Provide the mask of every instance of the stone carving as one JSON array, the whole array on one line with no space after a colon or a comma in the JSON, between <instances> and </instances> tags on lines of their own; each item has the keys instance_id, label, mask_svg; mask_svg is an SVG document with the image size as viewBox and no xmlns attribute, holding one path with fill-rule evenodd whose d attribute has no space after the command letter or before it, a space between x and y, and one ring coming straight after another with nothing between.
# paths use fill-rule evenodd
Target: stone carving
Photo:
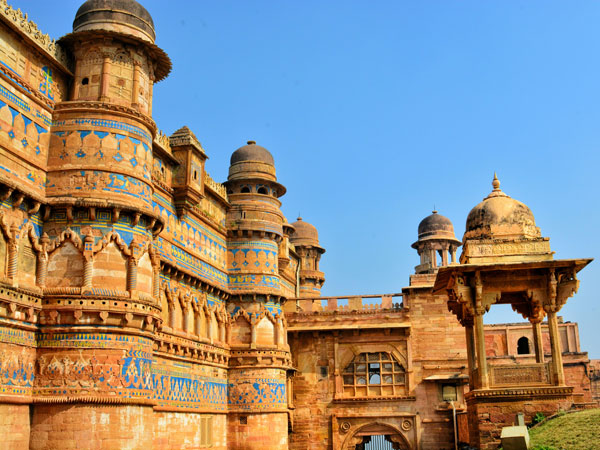
<instances>
[{"instance_id":1,"label":"stone carving","mask_svg":"<svg viewBox=\"0 0 600 450\"><path fill-rule=\"evenodd\" d=\"M340 431L345 434L346 433L350 430L351 426L351 424L347 421L345 421L340 424Z\"/></svg>"},{"instance_id":2,"label":"stone carving","mask_svg":"<svg viewBox=\"0 0 600 450\"><path fill-rule=\"evenodd\" d=\"M228 199L226 189L224 185L213 180L211 176L207 173L205 173L205 184L219 195L225 200L227 201Z\"/></svg>"},{"instance_id":3,"label":"stone carving","mask_svg":"<svg viewBox=\"0 0 600 450\"><path fill-rule=\"evenodd\" d=\"M170 141L168 136L160 130L157 131L157 132L154 140L160 145L170 152L171 150L171 146Z\"/></svg>"},{"instance_id":4,"label":"stone carving","mask_svg":"<svg viewBox=\"0 0 600 450\"><path fill-rule=\"evenodd\" d=\"M532 384L550 384L550 379L548 366L545 364L538 364L534 365L520 365L490 366L491 382L493 386L499 386L504 385L516 386Z\"/></svg>"},{"instance_id":5,"label":"stone carving","mask_svg":"<svg viewBox=\"0 0 600 450\"><path fill-rule=\"evenodd\" d=\"M70 62L65 51L47 34L42 33L35 22L29 20L28 15L19 9L15 9L8 4L7 0L0 0L0 13L14 24L40 47L46 53L62 65L66 67L70 67Z\"/></svg>"}]
</instances>

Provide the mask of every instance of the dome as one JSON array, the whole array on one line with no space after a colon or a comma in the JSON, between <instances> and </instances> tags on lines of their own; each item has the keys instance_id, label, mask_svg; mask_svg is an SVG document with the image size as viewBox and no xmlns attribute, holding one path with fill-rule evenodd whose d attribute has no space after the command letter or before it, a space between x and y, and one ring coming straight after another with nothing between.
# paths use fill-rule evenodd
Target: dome
<instances>
[{"instance_id":1,"label":"dome","mask_svg":"<svg viewBox=\"0 0 600 450\"><path fill-rule=\"evenodd\" d=\"M296 222L291 225L295 228L295 232L290 238L290 242L296 245L308 245L316 247L319 247L319 243L318 232L315 226L307 222L303 221L301 217L298 217Z\"/></svg>"},{"instance_id":2,"label":"dome","mask_svg":"<svg viewBox=\"0 0 600 450\"><path fill-rule=\"evenodd\" d=\"M154 43L155 39L155 33L154 24L152 18L146 9L135 0L88 0L77 11L73 24L73 32L93 30L101 29L115 31L136 36L144 40Z\"/></svg>"},{"instance_id":3,"label":"dome","mask_svg":"<svg viewBox=\"0 0 600 450\"><path fill-rule=\"evenodd\" d=\"M456 240L456 239L452 222L447 218L439 214L434 210L431 214L420 222L418 228L418 240L431 239L449 239Z\"/></svg>"},{"instance_id":4,"label":"dome","mask_svg":"<svg viewBox=\"0 0 600 450\"><path fill-rule=\"evenodd\" d=\"M274 159L270 152L262 146L257 145L255 141L248 141L247 144L237 149L231 156L230 163L232 165L236 163L253 161L262 162L274 166Z\"/></svg>"},{"instance_id":5,"label":"dome","mask_svg":"<svg viewBox=\"0 0 600 450\"><path fill-rule=\"evenodd\" d=\"M471 210L467 218L465 234L463 240L472 239L489 239L493 238L510 239L533 239L541 237L540 230L536 226L533 214L526 205L510 197L500 190L500 182L495 174L493 182L493 191L480 203Z\"/></svg>"}]
</instances>

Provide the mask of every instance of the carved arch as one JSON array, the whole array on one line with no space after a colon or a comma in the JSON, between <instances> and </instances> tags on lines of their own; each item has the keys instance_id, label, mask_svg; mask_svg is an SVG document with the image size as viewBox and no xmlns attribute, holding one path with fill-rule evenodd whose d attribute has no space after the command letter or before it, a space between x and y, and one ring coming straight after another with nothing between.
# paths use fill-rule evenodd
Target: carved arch
<instances>
[{"instance_id":1,"label":"carved arch","mask_svg":"<svg viewBox=\"0 0 600 450\"><path fill-rule=\"evenodd\" d=\"M347 436L344 440L342 446L342 450L354 450L354 447L362 442L362 436L359 434L370 428L379 428L383 427L388 429L391 432L382 434L391 436L391 439L394 444L398 445L393 447L402 450L411 450L414 448L404 434L401 429L395 425L388 422L377 420L378 421L371 422L357 426L353 429L351 428Z\"/></svg>"},{"instance_id":2,"label":"carved arch","mask_svg":"<svg viewBox=\"0 0 600 450\"><path fill-rule=\"evenodd\" d=\"M374 353L381 352L388 353L402 365L407 372L409 368L407 355L402 354L395 346L385 343L366 343L364 344L357 344L349 347L350 352L341 352L340 357L337 362L340 370L343 370L354 358L362 353Z\"/></svg>"},{"instance_id":3,"label":"carved arch","mask_svg":"<svg viewBox=\"0 0 600 450\"><path fill-rule=\"evenodd\" d=\"M71 242L76 249L81 253L83 253L83 243L79 235L69 228L61 232L49 245L47 250L49 255L53 253L67 242Z\"/></svg>"},{"instance_id":4,"label":"carved arch","mask_svg":"<svg viewBox=\"0 0 600 450\"><path fill-rule=\"evenodd\" d=\"M94 255L105 249L110 243L114 242L121 253L123 255L127 257L131 256L132 253L129 247L121 237L117 231L111 230L102 237L97 243L93 245L92 251Z\"/></svg>"}]
</instances>

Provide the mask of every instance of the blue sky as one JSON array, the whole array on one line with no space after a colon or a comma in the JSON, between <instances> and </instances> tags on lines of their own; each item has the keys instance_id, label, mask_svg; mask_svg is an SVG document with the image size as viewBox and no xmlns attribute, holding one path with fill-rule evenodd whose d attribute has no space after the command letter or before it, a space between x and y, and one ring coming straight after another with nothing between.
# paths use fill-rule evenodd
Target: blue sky
<instances>
[{"instance_id":1,"label":"blue sky","mask_svg":"<svg viewBox=\"0 0 600 450\"><path fill-rule=\"evenodd\" d=\"M600 249L597 231L600 220L596 190L600 160L599 93L600 3L588 1L424 1L221 1L142 0L155 20L158 44L171 56L174 66L171 76L154 87L154 117L161 129L169 134L186 124L195 132L210 157L206 168L216 180L225 181L231 153L250 138L269 149L275 157L279 181L287 187L282 209L291 222L299 215L319 228L321 243L327 250L321 262L327 278L323 295L339 295L401 292L419 259L410 244L416 240L418 222L435 208L454 222L457 237L461 239L468 211L490 192L493 173L497 170L504 192L530 206L543 235L549 237L557 258L597 257ZM582 349L600 359L599 311L596 292L600 292L600 269L595 261L580 274L581 290L562 310L563 320L579 321ZM13 0L12 4L28 12L44 31L56 38L69 32L80 1ZM510 308L493 308L485 323L521 320Z\"/></svg>"}]
</instances>

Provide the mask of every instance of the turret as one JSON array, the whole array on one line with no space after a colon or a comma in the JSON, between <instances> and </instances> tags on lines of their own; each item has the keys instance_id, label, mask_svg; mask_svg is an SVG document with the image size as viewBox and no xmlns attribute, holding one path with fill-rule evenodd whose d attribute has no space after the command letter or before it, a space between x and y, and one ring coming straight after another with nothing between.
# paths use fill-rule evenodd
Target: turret
<instances>
[{"instance_id":1,"label":"turret","mask_svg":"<svg viewBox=\"0 0 600 450\"><path fill-rule=\"evenodd\" d=\"M152 18L140 4L133 0L88 0L78 9L73 25L73 32L61 38L60 43L71 51L75 69L68 101L57 103L54 113L48 165L47 194L51 203L62 203L67 197L72 205L118 208L152 216L152 188L151 181L152 159L152 143L157 128L151 116L153 84L168 76L171 66L168 56L153 43L155 34Z\"/></svg>"},{"instance_id":2,"label":"turret","mask_svg":"<svg viewBox=\"0 0 600 450\"><path fill-rule=\"evenodd\" d=\"M422 220L418 227L418 240L411 246L418 251L420 258L420 264L414 268L417 274L434 273L439 266L445 266L451 263L456 263L456 252L461 243L455 236L452 222L447 218L439 214L434 210L431 215ZM441 260L437 260L439 255Z\"/></svg>"},{"instance_id":3,"label":"turret","mask_svg":"<svg viewBox=\"0 0 600 450\"><path fill-rule=\"evenodd\" d=\"M303 221L301 217L298 217L296 222L292 224L296 232L291 236L290 241L295 247L296 252L300 258L299 283L299 289L300 297L306 297L311 298L320 297L322 287L325 281L324 273L319 270L319 262L322 254L325 253L325 249L319 245L318 232L316 228L310 223Z\"/></svg>"},{"instance_id":4,"label":"turret","mask_svg":"<svg viewBox=\"0 0 600 450\"><path fill-rule=\"evenodd\" d=\"M281 202L277 199L285 194L285 188L277 182L273 157L268 151L251 140L246 145L238 149L232 154L228 180L226 186L231 207L227 214L230 284L231 293L267 294L276 296L280 294L278 263L278 244L283 237L283 229L284 217L280 210Z\"/></svg>"},{"instance_id":5,"label":"turret","mask_svg":"<svg viewBox=\"0 0 600 450\"><path fill-rule=\"evenodd\" d=\"M277 199L285 193L285 188L277 182L274 161L269 151L250 140L247 144L232 153L228 180L225 184L231 206L227 213L229 289L231 294L226 307L232 318L230 333L230 345L232 354L228 376L230 413L228 417L230 430L240 430L229 435L228 445L232 448L260 449L265 448L287 448L288 426L288 412L286 399L287 372L291 367L291 362L284 315L281 306L282 295L278 265L279 257L279 245L284 237L284 217L280 210L281 202ZM259 396L246 401L243 393L253 386L261 386L266 384L276 386L282 397L274 402ZM286 233L291 233L290 226L286 224ZM246 423L241 429L239 423ZM243 405L238 404L243 397Z\"/></svg>"}]
</instances>

